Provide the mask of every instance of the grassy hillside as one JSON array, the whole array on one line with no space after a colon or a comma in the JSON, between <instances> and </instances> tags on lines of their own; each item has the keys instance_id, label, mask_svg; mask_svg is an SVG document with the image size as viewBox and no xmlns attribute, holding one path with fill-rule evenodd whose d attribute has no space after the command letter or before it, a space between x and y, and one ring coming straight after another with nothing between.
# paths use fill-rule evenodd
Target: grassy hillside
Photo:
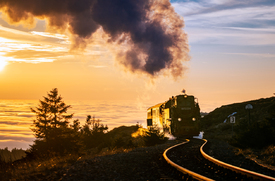
<instances>
[{"instance_id":1,"label":"grassy hillside","mask_svg":"<svg viewBox=\"0 0 275 181\"><path fill-rule=\"evenodd\" d=\"M137 125L133 125L135 126L122 126L115 128L109 132L108 131L107 135L109 138L112 146L117 148L124 147L136 147L141 145L139 143L138 145L138 140L132 137L132 134L136 132L137 132L140 127Z\"/></svg>"},{"instance_id":2,"label":"grassy hillside","mask_svg":"<svg viewBox=\"0 0 275 181\"><path fill-rule=\"evenodd\" d=\"M204 136L210 138L216 138L220 139L229 140L234 136L239 133L248 129L252 126L257 127L256 123L260 128L262 123L269 119L275 118L275 97L271 97L269 98L265 98L244 102L231 104L229 105L225 105L219 108L217 108L202 118L201 122L201 126L205 133ZM233 133L232 130L232 125L229 121L228 116L235 112L236 123L233 126ZM252 104L253 108L250 112L250 125L248 124L249 114L245 107L248 104ZM227 119L226 123L223 122Z\"/></svg>"},{"instance_id":3,"label":"grassy hillside","mask_svg":"<svg viewBox=\"0 0 275 181\"><path fill-rule=\"evenodd\" d=\"M204 132L204 137L207 139L217 139L225 141L238 148L238 153L243 154L244 156L264 165L269 166L275 166L275 97L271 97L269 98L261 99L227 105L221 107L216 109L203 117L201 121L201 125ZM250 104L254 107L250 112L250 124L248 124L248 118L249 120L248 112L245 108L246 104ZM235 112L236 124L231 124L229 120L228 116ZM227 119L226 123L223 122Z\"/></svg>"}]
</instances>

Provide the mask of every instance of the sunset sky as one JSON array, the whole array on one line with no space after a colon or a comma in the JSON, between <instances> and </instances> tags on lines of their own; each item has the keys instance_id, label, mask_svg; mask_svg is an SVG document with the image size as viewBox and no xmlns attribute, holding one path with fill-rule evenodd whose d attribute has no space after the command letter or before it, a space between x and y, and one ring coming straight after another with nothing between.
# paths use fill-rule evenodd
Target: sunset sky
<instances>
[{"instance_id":1,"label":"sunset sky","mask_svg":"<svg viewBox=\"0 0 275 181\"><path fill-rule=\"evenodd\" d=\"M29 108L38 104L38 100L53 88L57 88L67 104L73 104L73 112L76 118L83 122L88 114L94 114L111 128L122 125L130 125L138 122L145 126L146 111L148 107L167 100L171 96L179 94L183 88L187 93L197 97L202 111L208 112L223 105L274 96L275 86L275 0L253 0L247 1L227 0L157 0L148 6L147 1L139 0L103 0L99 1L89 0L38 1L32 0L0 0L0 148L22 148L27 149L34 139L30 126L34 117L30 112Z\"/></svg>"},{"instance_id":2,"label":"sunset sky","mask_svg":"<svg viewBox=\"0 0 275 181\"><path fill-rule=\"evenodd\" d=\"M161 71L154 74L154 78L142 69L134 71L124 66L115 59L114 50L117 46L106 43L100 30L86 41L86 48L73 49L74 45L71 34L68 29L55 31L54 27L50 27L46 17L34 17L34 22L30 23L28 21L12 22L2 7L0 15L0 99L29 99L38 100L54 87L58 88L62 96L67 100L133 100L133 102L150 102L154 104L164 101L173 95L179 94L182 89L186 89L187 93L194 95L198 98L202 111L210 111L221 105L272 96L275 91L275 70L275 2L271 0L254 0L248 1L226 0L170 0L175 10L184 20L185 27L183 29L188 38L190 60L180 62L183 66L183 75L175 77L168 72ZM118 47L123 49L125 45Z\"/></svg>"}]
</instances>

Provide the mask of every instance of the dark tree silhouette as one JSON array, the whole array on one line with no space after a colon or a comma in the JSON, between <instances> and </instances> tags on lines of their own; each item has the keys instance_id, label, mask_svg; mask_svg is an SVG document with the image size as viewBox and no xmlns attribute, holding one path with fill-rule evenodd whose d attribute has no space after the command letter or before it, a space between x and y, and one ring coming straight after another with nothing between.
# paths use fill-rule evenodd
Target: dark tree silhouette
<instances>
[{"instance_id":1,"label":"dark tree silhouette","mask_svg":"<svg viewBox=\"0 0 275 181\"><path fill-rule=\"evenodd\" d=\"M39 100L40 104L35 108L31 108L31 111L36 114L36 119L33 121L33 125L31 129L34 133L35 137L37 138L34 145L32 145L32 149L41 152L46 151L61 154L69 150L74 149L74 140L72 140L73 130L68 127L69 121L72 118L73 114L67 114L67 111L71 106L64 103L61 96L58 93L58 89L54 88L46 95L48 96L43 96L44 100Z\"/></svg>"},{"instance_id":2,"label":"dark tree silhouette","mask_svg":"<svg viewBox=\"0 0 275 181\"><path fill-rule=\"evenodd\" d=\"M102 121L99 119L96 120L94 116L93 118L89 115L88 114L86 121L86 122L81 131L82 133L82 141L83 143L86 147L88 149L92 148L105 146L107 140L106 139L105 131L109 130L108 129L107 125L104 126L104 125L100 123Z\"/></svg>"},{"instance_id":3,"label":"dark tree silhouette","mask_svg":"<svg viewBox=\"0 0 275 181\"><path fill-rule=\"evenodd\" d=\"M77 119L73 121L73 125L71 125L71 126L75 133L76 132L77 133L81 130L80 121Z\"/></svg>"},{"instance_id":4,"label":"dark tree silhouette","mask_svg":"<svg viewBox=\"0 0 275 181\"><path fill-rule=\"evenodd\" d=\"M40 100L39 99L40 103L37 108L31 108L31 111L36 114L36 118L34 121L34 128L32 128L32 131L34 131L36 138L40 138L44 139L49 139L49 133L53 131L53 132L57 132L56 129L64 127L68 127L68 120L72 118L73 114L66 114L69 107L70 109L71 105L67 105L62 101L62 97L58 94L58 90L59 89L55 88L49 92L46 98L44 95L44 101Z\"/></svg>"}]
</instances>

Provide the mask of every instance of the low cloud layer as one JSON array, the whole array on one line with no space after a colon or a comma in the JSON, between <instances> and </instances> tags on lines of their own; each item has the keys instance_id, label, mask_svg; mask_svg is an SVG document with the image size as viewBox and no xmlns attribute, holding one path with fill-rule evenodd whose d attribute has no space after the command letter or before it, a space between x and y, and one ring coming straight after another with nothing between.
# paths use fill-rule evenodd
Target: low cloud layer
<instances>
[{"instance_id":1,"label":"low cloud layer","mask_svg":"<svg viewBox=\"0 0 275 181\"><path fill-rule=\"evenodd\" d=\"M86 44L92 42L92 38L95 33L101 31L106 35L106 43L117 47L114 51L116 60L128 70L135 73L145 73L151 76L155 76L167 68L174 77L180 77L184 72L184 68L181 62L189 60L188 51L187 37L183 30L184 24L183 19L176 13L168 0L78 0L47 0L43 1L31 0L0 0L0 9L8 18L10 23L25 23L29 24L35 22L35 18L46 19L48 23L48 28L63 31L69 31L73 36L72 42L74 47L85 47Z\"/></svg>"},{"instance_id":2,"label":"low cloud layer","mask_svg":"<svg viewBox=\"0 0 275 181\"><path fill-rule=\"evenodd\" d=\"M72 101L67 103L73 107L67 112L70 114L75 112L73 119L69 121L71 125L74 120L79 119L79 120L83 126L88 115L95 116L96 119L100 119L102 121L101 123L108 126L110 131L111 129L124 125L127 126L138 124L137 123L145 125L146 115L144 112L149 105L144 105L141 110L136 106L139 106L132 101L124 101L120 102L116 101L111 102L97 101ZM30 107L35 108L40 101L35 100L31 101L18 100L20 101L8 100L2 100L0 103L1 112L0 110L0 148L8 147L11 149L15 147L27 149L29 145L33 144L34 137L33 133L30 129L34 119L35 119L35 115L30 111Z\"/></svg>"}]
</instances>

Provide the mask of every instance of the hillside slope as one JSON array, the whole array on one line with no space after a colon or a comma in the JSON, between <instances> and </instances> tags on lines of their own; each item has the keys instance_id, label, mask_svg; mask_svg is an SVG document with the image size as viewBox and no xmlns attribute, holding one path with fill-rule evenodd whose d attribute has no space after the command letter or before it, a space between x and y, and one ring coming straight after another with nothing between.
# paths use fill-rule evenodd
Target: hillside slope
<instances>
[{"instance_id":1,"label":"hillside slope","mask_svg":"<svg viewBox=\"0 0 275 181\"><path fill-rule=\"evenodd\" d=\"M230 144L236 148L234 152L238 155L241 154L259 164L269 168L275 170L275 97L271 97L269 98L265 98L239 103L232 104L223 106L214 110L207 115L202 118L201 123L201 127L204 132L204 138L218 142L226 142ZM250 112L250 122L248 122L249 118L249 112L245 108L246 104L250 104L254 107ZM235 124L230 123L228 116L234 113L235 119Z\"/></svg>"},{"instance_id":2,"label":"hillside slope","mask_svg":"<svg viewBox=\"0 0 275 181\"><path fill-rule=\"evenodd\" d=\"M271 118L275 117L275 97L268 98L264 98L256 100L249 101L227 105L222 106L216 109L205 116L201 120L201 128L205 133L205 137L213 137L223 139L228 139L232 138L230 137L235 134L234 127L237 132L238 127L248 127L249 113L245 108L246 104L250 104L254 107L250 112L250 126L256 122L261 122L267 119L267 118ZM236 123L233 126L233 132L232 129L232 125L228 122L230 122L228 116L234 113Z\"/></svg>"}]
</instances>

